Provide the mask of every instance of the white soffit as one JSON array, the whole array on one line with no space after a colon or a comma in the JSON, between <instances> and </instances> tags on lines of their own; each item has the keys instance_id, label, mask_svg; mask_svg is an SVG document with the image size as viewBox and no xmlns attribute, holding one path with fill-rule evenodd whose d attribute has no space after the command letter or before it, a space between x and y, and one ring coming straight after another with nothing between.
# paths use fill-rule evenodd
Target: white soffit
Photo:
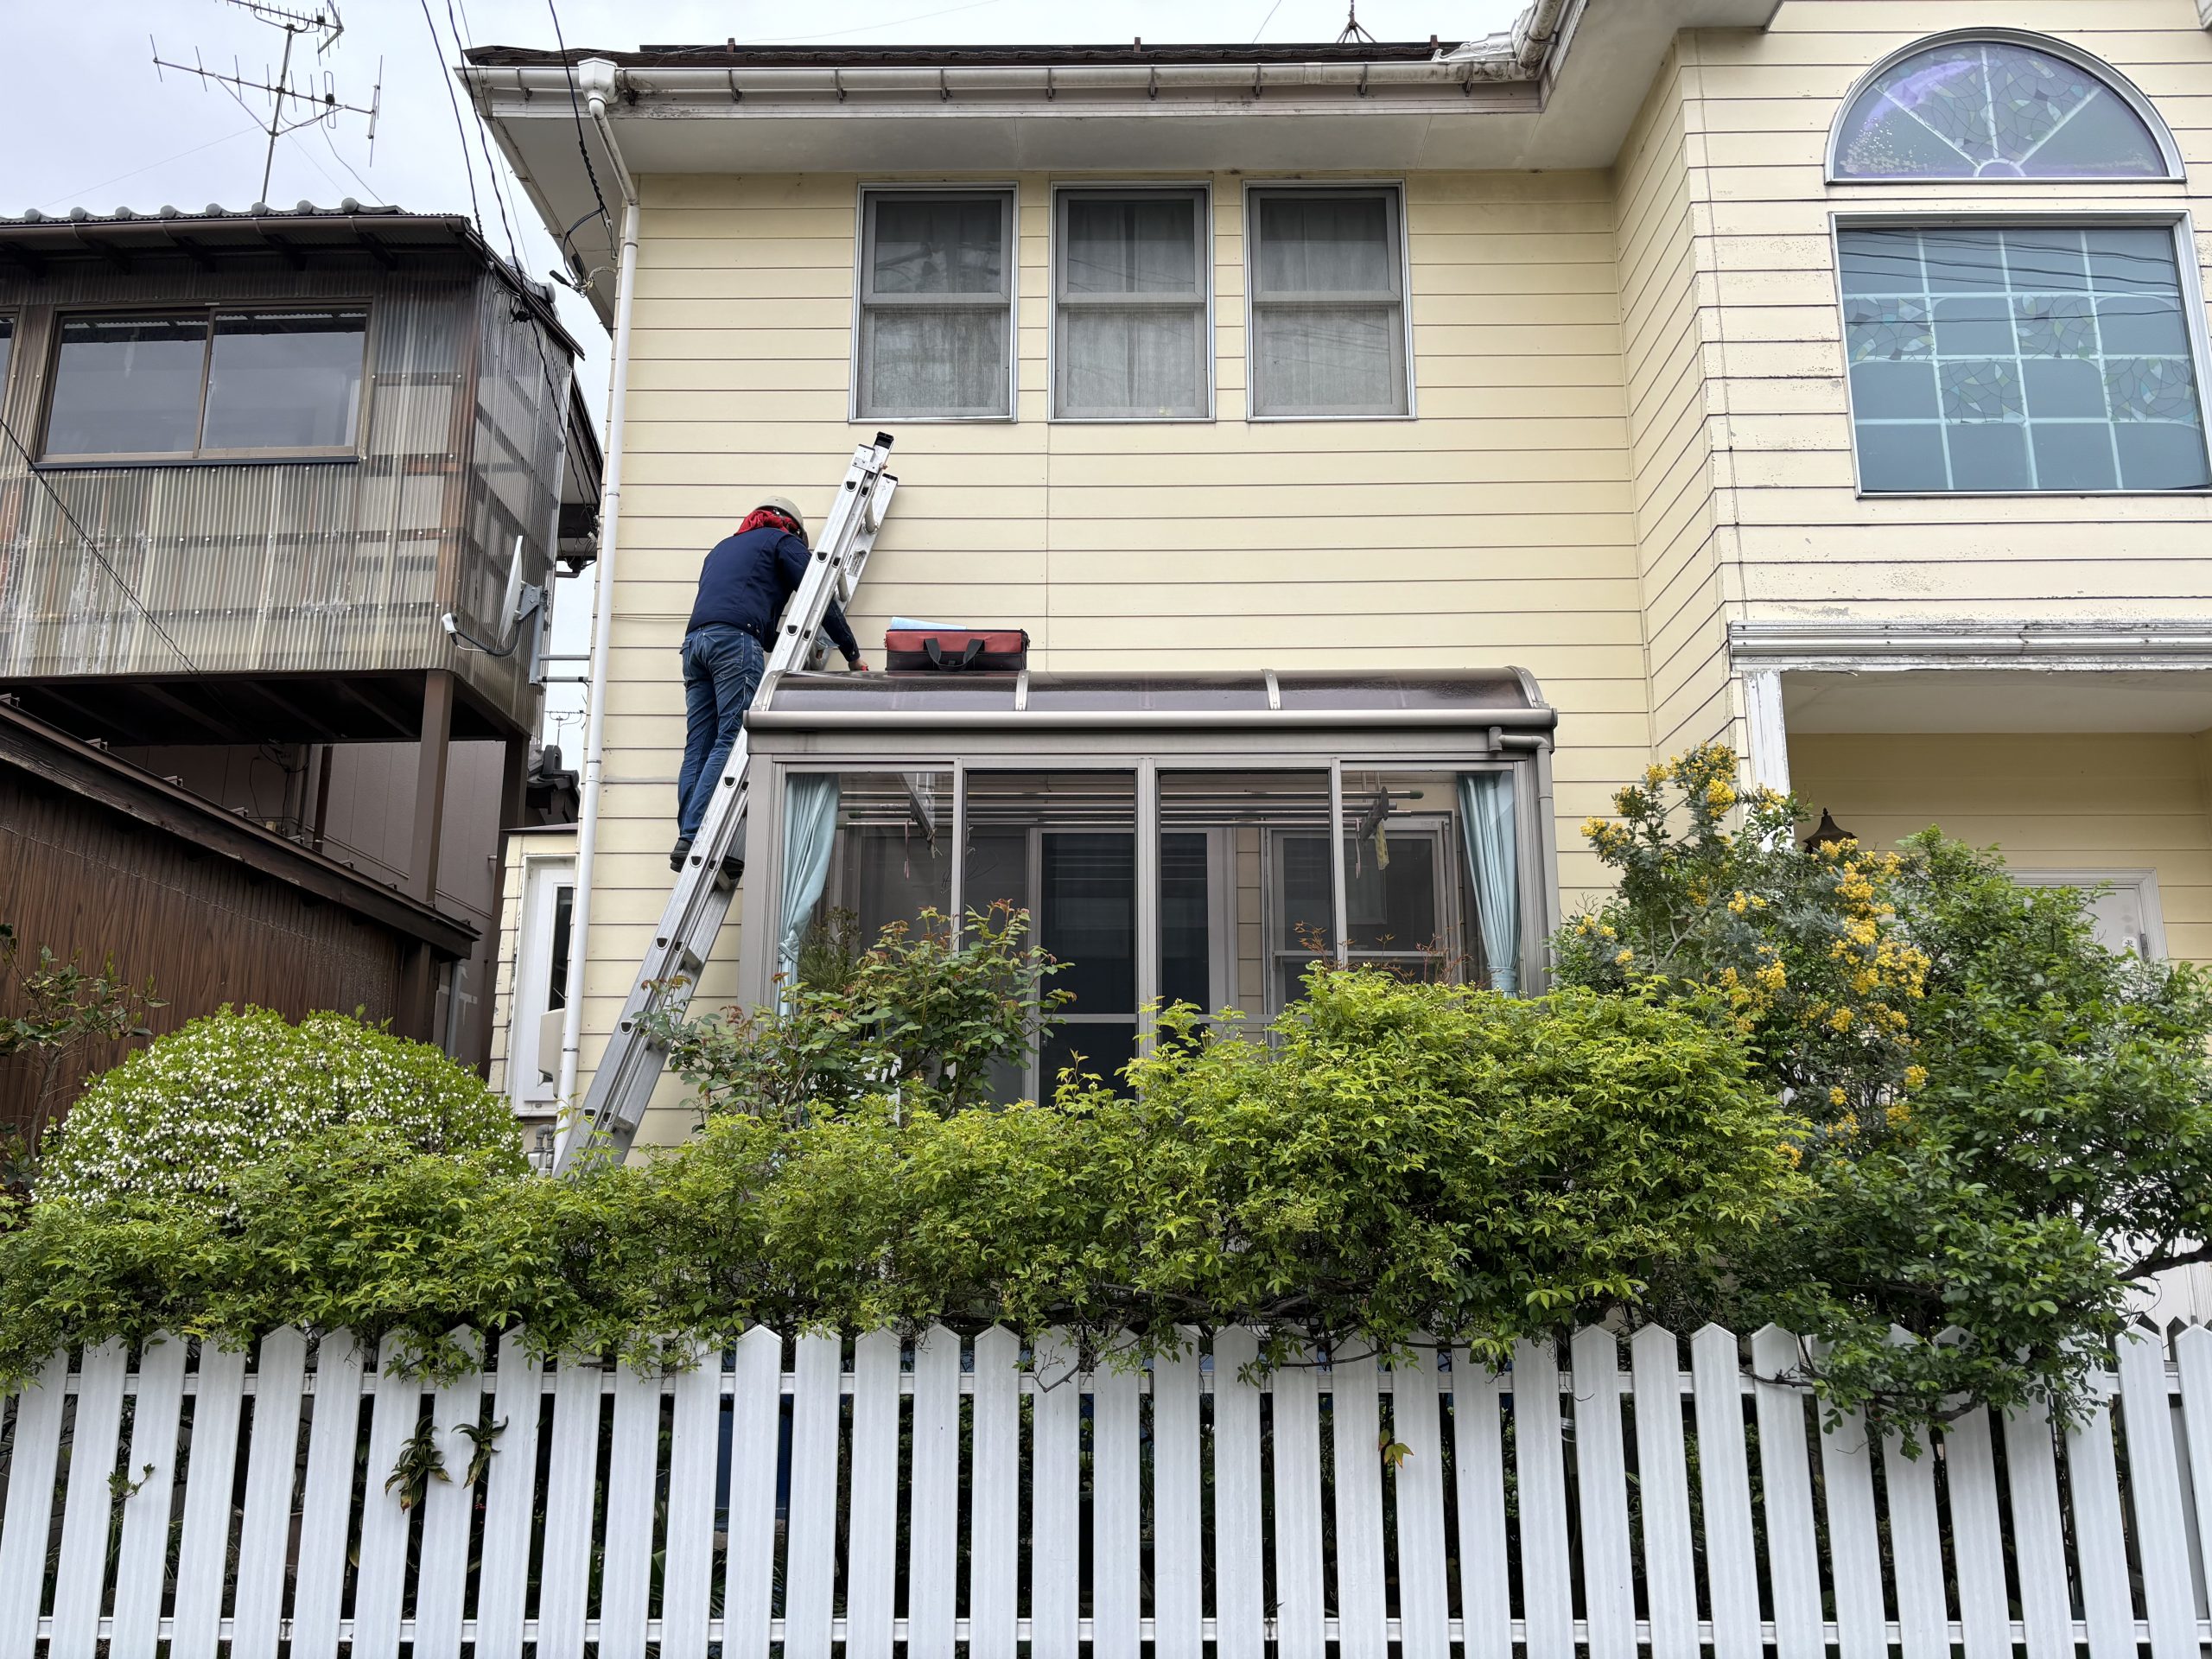
<instances>
[{"instance_id":1,"label":"white soffit","mask_svg":"<svg viewBox=\"0 0 2212 1659\"><path fill-rule=\"evenodd\" d=\"M1883 671L1789 671L1780 676L1789 734L2195 733L2212 728L2212 668L2092 671L2077 669L1934 669Z\"/></svg>"},{"instance_id":2,"label":"white soffit","mask_svg":"<svg viewBox=\"0 0 2212 1659\"><path fill-rule=\"evenodd\" d=\"M1565 27L1536 76L1523 79L1511 66L1445 54L1433 61L1309 64L1196 67L1171 62L1118 75L1072 65L1053 75L1049 98L1045 67L871 68L859 48L851 69L642 66L623 68L608 116L632 175L737 173L987 174L1018 172L1560 170L1611 166L1669 46L1681 29L1764 29L1780 0L1586 0L1564 9ZM598 222L579 141L588 149L613 215L621 212L607 158L588 118L579 124L558 60L471 66L460 71L551 230L568 232L587 266L612 264L609 235ZM592 296L605 318L613 282L603 276Z\"/></svg>"}]
</instances>

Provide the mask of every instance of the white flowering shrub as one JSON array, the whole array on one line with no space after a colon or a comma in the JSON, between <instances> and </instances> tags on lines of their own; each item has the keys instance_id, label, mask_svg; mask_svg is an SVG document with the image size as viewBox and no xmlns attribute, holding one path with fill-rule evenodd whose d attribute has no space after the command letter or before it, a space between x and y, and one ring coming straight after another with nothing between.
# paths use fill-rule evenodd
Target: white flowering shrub
<instances>
[{"instance_id":1,"label":"white flowering shrub","mask_svg":"<svg viewBox=\"0 0 2212 1659\"><path fill-rule=\"evenodd\" d=\"M204 1198L222 1208L238 1175L319 1134L344 1128L429 1154L512 1149L518 1168L524 1162L512 1114L480 1078L433 1046L401 1039L359 1020L332 1013L312 1014L296 1025L268 1009L226 1007L160 1038L92 1084L47 1142L35 1193L40 1203L88 1204L128 1197L165 1202Z\"/></svg>"}]
</instances>

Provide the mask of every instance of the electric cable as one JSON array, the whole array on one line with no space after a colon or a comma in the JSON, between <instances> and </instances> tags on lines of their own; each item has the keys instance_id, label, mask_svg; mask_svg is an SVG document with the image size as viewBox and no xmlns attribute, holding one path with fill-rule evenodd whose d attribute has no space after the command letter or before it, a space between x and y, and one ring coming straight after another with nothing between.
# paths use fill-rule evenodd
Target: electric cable
<instances>
[{"instance_id":1,"label":"electric cable","mask_svg":"<svg viewBox=\"0 0 2212 1659\"><path fill-rule=\"evenodd\" d=\"M617 245L617 233L593 165L586 139L578 89L568 54L555 0L547 0L566 80L580 154L611 251ZM570 238L575 226L563 235L570 257L584 285L588 288L592 279L583 260L576 253Z\"/></svg>"},{"instance_id":2,"label":"electric cable","mask_svg":"<svg viewBox=\"0 0 2212 1659\"><path fill-rule=\"evenodd\" d=\"M461 145L472 207L472 215L480 233L482 224L466 129L461 116L450 75L446 73L442 61L444 55L442 43L435 30L435 22L429 8L428 0L420 0L422 13L433 40L435 55L440 60L439 75L447 92Z\"/></svg>"}]
</instances>

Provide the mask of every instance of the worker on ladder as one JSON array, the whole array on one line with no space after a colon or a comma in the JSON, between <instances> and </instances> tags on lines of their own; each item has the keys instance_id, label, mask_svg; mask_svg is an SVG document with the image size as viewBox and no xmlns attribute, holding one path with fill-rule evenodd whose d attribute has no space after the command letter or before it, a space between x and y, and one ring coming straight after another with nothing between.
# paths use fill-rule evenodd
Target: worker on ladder
<instances>
[{"instance_id":1,"label":"worker on ladder","mask_svg":"<svg viewBox=\"0 0 2212 1659\"><path fill-rule=\"evenodd\" d=\"M704 563L682 648L687 723L686 744L678 780L678 830L670 866L681 872L721 773L758 689L782 613L806 573L810 556L803 516L785 497L770 496L744 518L737 532L715 545ZM856 639L834 601L824 613L823 628L853 670L866 671Z\"/></svg>"}]
</instances>

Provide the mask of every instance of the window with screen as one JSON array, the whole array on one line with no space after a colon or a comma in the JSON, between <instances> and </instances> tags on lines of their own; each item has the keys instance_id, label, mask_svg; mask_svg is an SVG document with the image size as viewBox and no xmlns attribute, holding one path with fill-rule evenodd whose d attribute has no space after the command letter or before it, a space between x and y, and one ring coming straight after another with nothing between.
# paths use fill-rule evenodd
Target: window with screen
<instances>
[{"instance_id":1,"label":"window with screen","mask_svg":"<svg viewBox=\"0 0 2212 1659\"><path fill-rule=\"evenodd\" d=\"M367 318L365 309L265 309L66 316L60 323L43 449L48 459L167 459L346 454L356 447L361 410Z\"/></svg>"},{"instance_id":2,"label":"window with screen","mask_svg":"<svg viewBox=\"0 0 2212 1659\"><path fill-rule=\"evenodd\" d=\"M1927 226L1840 230L1840 281L1860 487L1867 492L2162 490L2202 488L2210 482L2200 381L2176 226L2094 223L2078 226Z\"/></svg>"},{"instance_id":3,"label":"window with screen","mask_svg":"<svg viewBox=\"0 0 2212 1659\"><path fill-rule=\"evenodd\" d=\"M8 373L11 360L15 321L12 316L0 314L0 404L3 405L8 385Z\"/></svg>"},{"instance_id":4,"label":"window with screen","mask_svg":"<svg viewBox=\"0 0 2212 1659\"><path fill-rule=\"evenodd\" d=\"M865 192L862 202L855 414L867 418L1008 418L1012 416L1013 275L1013 196L1010 191L931 192L889 190Z\"/></svg>"},{"instance_id":5,"label":"window with screen","mask_svg":"<svg viewBox=\"0 0 2212 1659\"><path fill-rule=\"evenodd\" d=\"M1400 195L1395 188L1255 188L1249 198L1251 414L1256 417L1393 416L1410 412Z\"/></svg>"},{"instance_id":6,"label":"window with screen","mask_svg":"<svg viewBox=\"0 0 2212 1659\"><path fill-rule=\"evenodd\" d=\"M1064 190L1056 200L1055 415L1065 418L1127 419L1198 418L1211 412L1205 193L1195 189L1132 191Z\"/></svg>"}]
</instances>

